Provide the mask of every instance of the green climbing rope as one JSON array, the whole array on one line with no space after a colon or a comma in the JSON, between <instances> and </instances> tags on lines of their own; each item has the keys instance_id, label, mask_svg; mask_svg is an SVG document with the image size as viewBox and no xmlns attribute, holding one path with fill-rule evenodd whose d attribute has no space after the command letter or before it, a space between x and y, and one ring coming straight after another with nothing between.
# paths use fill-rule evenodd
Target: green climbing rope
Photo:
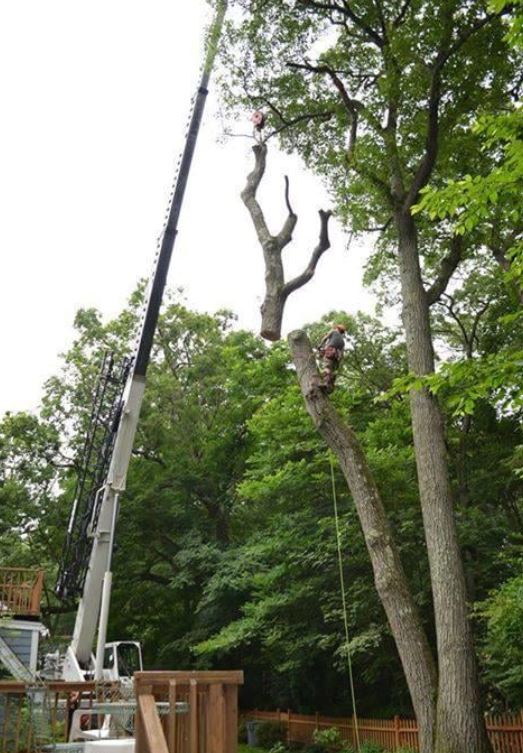
<instances>
[{"instance_id":1,"label":"green climbing rope","mask_svg":"<svg viewBox=\"0 0 523 753\"><path fill-rule=\"evenodd\" d=\"M346 591L343 567L341 540L336 489L334 471L334 465L332 456L330 452L329 455L334 512L336 535L339 573L345 636L345 648L353 713L355 740L358 753L361 749L360 745L358 720L355 694L349 633Z\"/></svg>"}]
</instances>

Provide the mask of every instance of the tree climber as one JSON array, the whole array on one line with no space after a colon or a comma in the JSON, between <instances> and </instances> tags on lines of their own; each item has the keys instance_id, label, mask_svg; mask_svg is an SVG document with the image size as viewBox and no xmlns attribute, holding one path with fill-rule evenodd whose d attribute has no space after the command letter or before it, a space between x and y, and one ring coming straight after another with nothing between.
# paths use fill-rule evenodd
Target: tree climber
<instances>
[{"instance_id":1,"label":"tree climber","mask_svg":"<svg viewBox=\"0 0 523 753\"><path fill-rule=\"evenodd\" d=\"M256 110L251 116L251 121L254 127L254 137L257 141L261 143L263 139L262 135L262 131L265 126L266 119L264 114L261 110Z\"/></svg>"},{"instance_id":2,"label":"tree climber","mask_svg":"<svg viewBox=\"0 0 523 753\"><path fill-rule=\"evenodd\" d=\"M321 341L317 349L322 361L322 381L320 386L324 388L326 392L330 393L334 390L336 378L336 372L342 359L345 345L345 337L346 327L341 324L336 324L332 330L327 333Z\"/></svg>"}]
</instances>

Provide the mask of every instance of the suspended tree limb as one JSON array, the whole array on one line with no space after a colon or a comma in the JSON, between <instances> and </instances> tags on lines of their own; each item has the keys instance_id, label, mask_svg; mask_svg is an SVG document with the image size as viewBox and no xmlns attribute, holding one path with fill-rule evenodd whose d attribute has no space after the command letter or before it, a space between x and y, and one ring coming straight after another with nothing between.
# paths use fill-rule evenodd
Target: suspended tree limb
<instances>
[{"instance_id":1,"label":"suspended tree limb","mask_svg":"<svg viewBox=\"0 0 523 753\"><path fill-rule=\"evenodd\" d=\"M250 214L258 239L263 251L265 267L265 296L261 308L262 319L261 326L261 335L268 340L278 340L281 336L281 329L285 302L290 294L304 285L313 277L319 259L330 246L328 234L328 222L332 212L320 211L320 234L319 241L304 272L286 283L282 259L282 251L290 243L298 219L291 206L289 194L289 179L285 175L285 201L288 213L280 232L274 236L270 233L262 210L256 196L257 191L266 169L267 144L263 143L253 147L255 162L254 168L248 176L246 185L241 194L242 199Z\"/></svg>"},{"instance_id":2,"label":"suspended tree limb","mask_svg":"<svg viewBox=\"0 0 523 753\"><path fill-rule=\"evenodd\" d=\"M318 262L325 251L329 249L330 243L328 233L328 224L329 220L332 215L332 211L319 210L320 222L320 230L319 241L313 252L310 260L306 268L302 273L286 283L283 290L285 298L293 292L307 283L313 276Z\"/></svg>"},{"instance_id":3,"label":"suspended tree limb","mask_svg":"<svg viewBox=\"0 0 523 753\"><path fill-rule=\"evenodd\" d=\"M434 659L403 569L399 554L382 501L364 452L352 428L343 421L319 386L320 378L309 340L303 330L290 333L288 340L298 379L307 410L315 426L337 458L350 490L358 515L373 568L375 584L386 613L400 656L421 730L433 730L435 722L435 701L437 689L437 680ZM432 739L422 740L421 751L432 751Z\"/></svg>"}]
</instances>

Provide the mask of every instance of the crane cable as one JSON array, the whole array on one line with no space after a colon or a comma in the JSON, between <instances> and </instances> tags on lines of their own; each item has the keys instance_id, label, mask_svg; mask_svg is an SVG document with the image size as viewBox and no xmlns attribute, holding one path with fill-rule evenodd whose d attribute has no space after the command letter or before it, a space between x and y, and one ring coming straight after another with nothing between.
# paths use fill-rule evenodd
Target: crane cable
<instances>
[{"instance_id":1,"label":"crane cable","mask_svg":"<svg viewBox=\"0 0 523 753\"><path fill-rule=\"evenodd\" d=\"M345 649L352 705L354 726L354 736L358 753L361 751L358 720L356 702L349 634L347 604L345 580L343 566L340 525L339 520L337 498L332 454L329 451L329 456L333 502L339 573L343 618L344 622L345 642Z\"/></svg>"}]
</instances>

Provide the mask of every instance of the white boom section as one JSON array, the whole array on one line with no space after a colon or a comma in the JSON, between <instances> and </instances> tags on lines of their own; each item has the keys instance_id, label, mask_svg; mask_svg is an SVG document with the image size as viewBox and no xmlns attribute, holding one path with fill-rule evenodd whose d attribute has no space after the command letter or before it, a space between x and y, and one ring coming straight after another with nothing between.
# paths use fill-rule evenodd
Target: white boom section
<instances>
[{"instance_id":1,"label":"white boom section","mask_svg":"<svg viewBox=\"0 0 523 753\"><path fill-rule=\"evenodd\" d=\"M73 637L66 656L63 673L64 679L79 680L85 679L82 668L89 666L100 613L104 576L109 573L117 514L118 497L125 488L126 478L145 388L145 376L149 360L171 257L177 232L177 227L190 169L208 92L207 88L216 55L227 8L228 0L217 0L215 17L208 35L202 74L196 95L177 176L174 183L168 218L165 225L147 302L138 346L131 373L123 394L123 409L115 440L105 486L100 492L102 499L96 527L93 533L93 544L81 599L77 613ZM100 640L97 652L99 676L102 669L102 649L105 637L106 621L109 605L111 578L109 574L107 581L104 610L105 623L100 625Z\"/></svg>"},{"instance_id":2,"label":"white boom section","mask_svg":"<svg viewBox=\"0 0 523 753\"><path fill-rule=\"evenodd\" d=\"M84 679L79 664L86 665L90 661L93 644L98 624L103 581L105 573L109 568L114 530L116 519L115 512L118 496L125 488L126 478L145 388L145 377L135 375L130 377L123 396L123 410L116 437L106 485L104 490L96 529L93 533L93 544L83 592L78 608L73 636L64 665L64 679L79 680Z\"/></svg>"}]
</instances>

